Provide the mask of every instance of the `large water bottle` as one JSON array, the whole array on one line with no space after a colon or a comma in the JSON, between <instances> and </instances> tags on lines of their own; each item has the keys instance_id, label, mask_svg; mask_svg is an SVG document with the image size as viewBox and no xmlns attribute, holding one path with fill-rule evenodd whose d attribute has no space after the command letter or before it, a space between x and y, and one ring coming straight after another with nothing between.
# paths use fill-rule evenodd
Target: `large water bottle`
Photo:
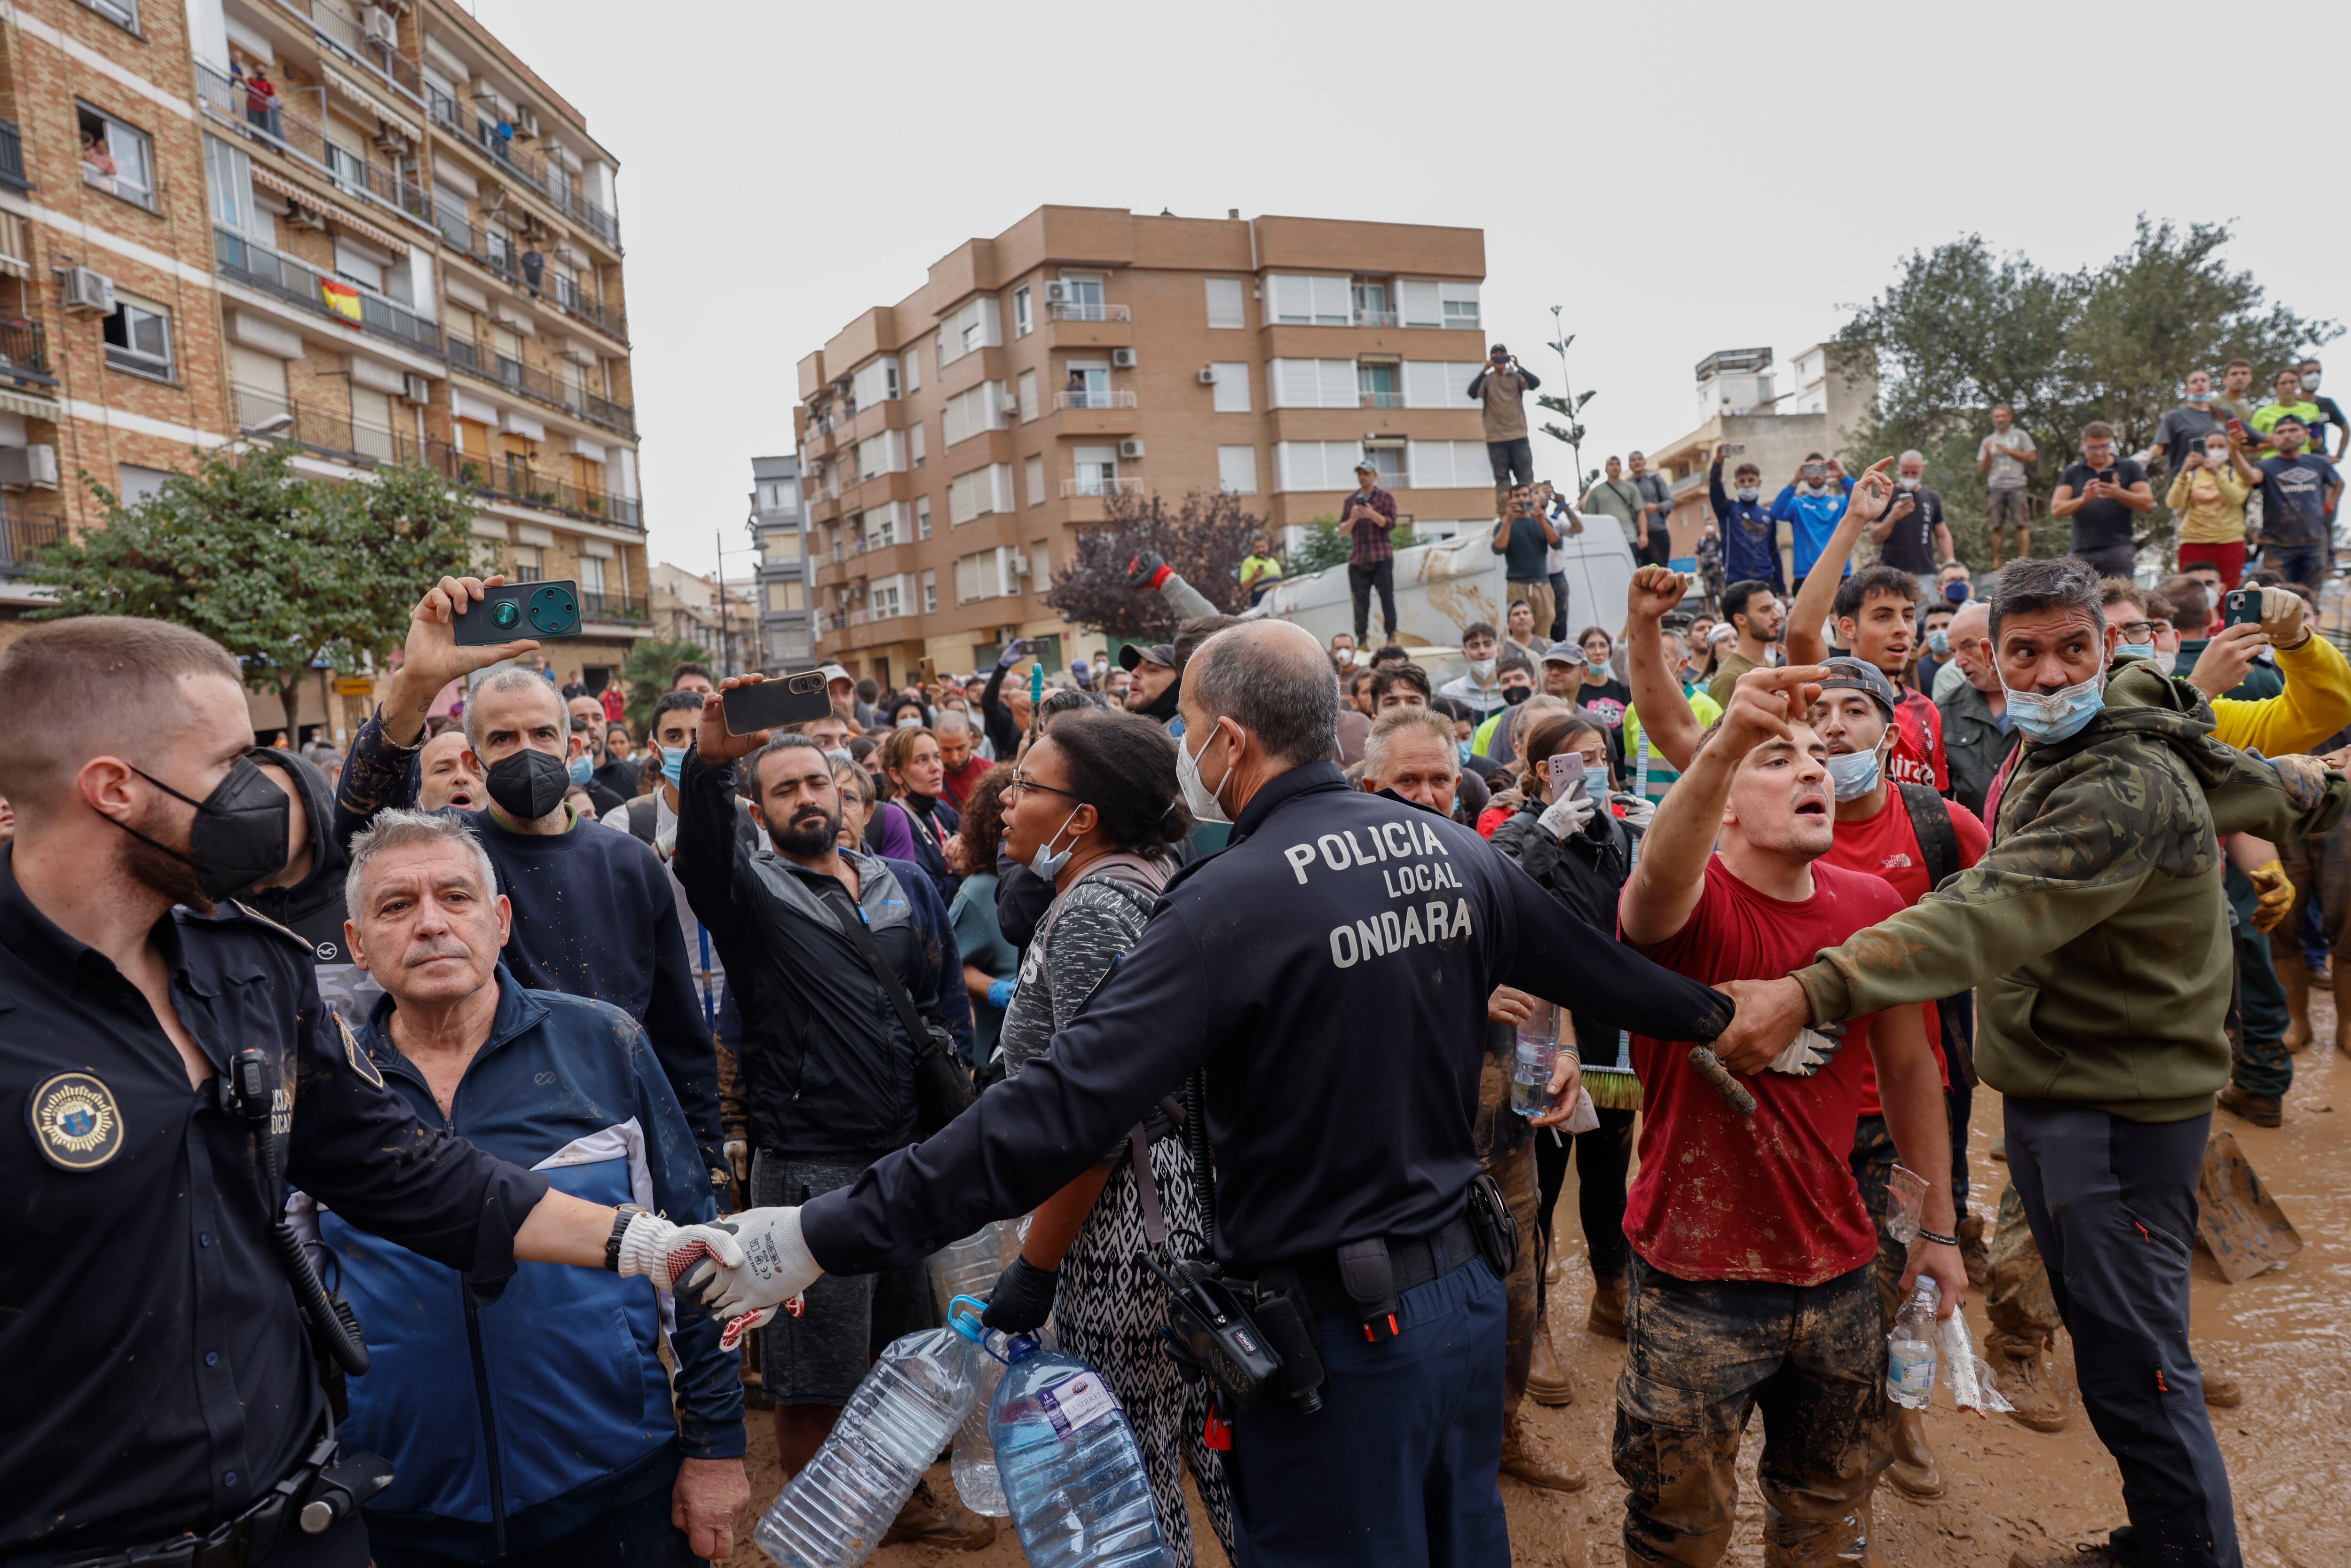
<instances>
[{"instance_id":1,"label":"large water bottle","mask_svg":"<svg viewBox=\"0 0 2351 1568\"><path fill-rule=\"evenodd\" d=\"M1008 1234L1015 1228L1004 1221L990 1221L977 1232L930 1255L926 1266L938 1322L949 1322L951 1303L960 1295L986 1301L1008 1260L1006 1255Z\"/></svg>"},{"instance_id":2,"label":"large water bottle","mask_svg":"<svg viewBox=\"0 0 2351 1568\"><path fill-rule=\"evenodd\" d=\"M758 1548L784 1568L855 1568L871 1555L929 1467L976 1402L977 1384L972 1343L947 1329L935 1329L904 1336L888 1346L850 1398L820 1452L771 1504L754 1532Z\"/></svg>"},{"instance_id":3,"label":"large water bottle","mask_svg":"<svg viewBox=\"0 0 2351 1568\"><path fill-rule=\"evenodd\" d=\"M1516 1056L1510 1103L1511 1111L1527 1117L1538 1116L1550 1109L1548 1085L1555 1065L1559 1046L1560 1015L1553 1003L1536 997L1530 1016L1516 1026Z\"/></svg>"},{"instance_id":4,"label":"large water bottle","mask_svg":"<svg viewBox=\"0 0 2351 1568\"><path fill-rule=\"evenodd\" d=\"M1175 1559L1158 1525L1153 1495L1131 1426L1100 1371L1072 1357L1017 1340L1009 1346L1010 1362L990 1404L988 1426L1007 1503L1030 1568L1175 1568Z\"/></svg>"},{"instance_id":5,"label":"large water bottle","mask_svg":"<svg viewBox=\"0 0 2351 1568\"><path fill-rule=\"evenodd\" d=\"M995 1518L1006 1517L1009 1511L997 1465L987 1423L990 1405L1005 1367L998 1356L983 1353L975 1356L979 1391L971 1409L956 1433L952 1453L952 1471L956 1489L964 1504L976 1513Z\"/></svg>"},{"instance_id":6,"label":"large water bottle","mask_svg":"<svg viewBox=\"0 0 2351 1568\"><path fill-rule=\"evenodd\" d=\"M1896 1404L1910 1408L1927 1408L1934 1385L1938 1357L1935 1312L1939 1290L1934 1281L1922 1275L1917 1281L1913 1293L1898 1312L1888 1338L1887 1396Z\"/></svg>"}]
</instances>

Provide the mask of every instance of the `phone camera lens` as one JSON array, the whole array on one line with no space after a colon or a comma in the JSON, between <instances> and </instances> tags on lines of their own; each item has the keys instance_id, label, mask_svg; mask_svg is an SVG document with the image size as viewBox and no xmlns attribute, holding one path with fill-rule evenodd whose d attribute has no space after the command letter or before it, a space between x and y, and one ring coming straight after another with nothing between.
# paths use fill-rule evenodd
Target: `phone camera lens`
<instances>
[{"instance_id":1,"label":"phone camera lens","mask_svg":"<svg viewBox=\"0 0 2351 1568\"><path fill-rule=\"evenodd\" d=\"M518 607L510 601L498 602L492 610L492 618L495 623L501 628L511 628L518 622L521 615Z\"/></svg>"}]
</instances>

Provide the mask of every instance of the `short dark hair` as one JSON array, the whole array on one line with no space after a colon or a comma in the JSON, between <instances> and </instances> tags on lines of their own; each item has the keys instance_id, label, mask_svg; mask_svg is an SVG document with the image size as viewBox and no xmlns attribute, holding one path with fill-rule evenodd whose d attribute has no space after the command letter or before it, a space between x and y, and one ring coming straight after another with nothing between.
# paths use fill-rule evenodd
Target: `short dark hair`
<instances>
[{"instance_id":1,"label":"short dark hair","mask_svg":"<svg viewBox=\"0 0 2351 1568\"><path fill-rule=\"evenodd\" d=\"M1531 680L1535 674L1533 662L1521 651L1514 646L1501 653L1496 663L1497 676L1503 672L1515 670L1526 673Z\"/></svg>"},{"instance_id":2,"label":"short dark hair","mask_svg":"<svg viewBox=\"0 0 2351 1568\"><path fill-rule=\"evenodd\" d=\"M1921 596L1916 578L1907 571L1879 563L1866 567L1842 580L1833 601L1833 615L1836 620L1857 616L1871 598L1886 593L1901 598L1906 604L1916 606Z\"/></svg>"},{"instance_id":3,"label":"short dark hair","mask_svg":"<svg viewBox=\"0 0 2351 1568\"><path fill-rule=\"evenodd\" d=\"M2094 421L2084 426L2081 434L2085 443L2094 439L2112 440L2116 437L2111 425L2103 421Z\"/></svg>"},{"instance_id":4,"label":"short dark hair","mask_svg":"<svg viewBox=\"0 0 2351 1568\"><path fill-rule=\"evenodd\" d=\"M1432 686L1427 673L1416 664L1408 663L1374 668L1372 679L1373 702L1375 710L1387 693L1398 687L1409 687L1418 692L1426 704L1432 697Z\"/></svg>"},{"instance_id":5,"label":"short dark hair","mask_svg":"<svg viewBox=\"0 0 2351 1568\"><path fill-rule=\"evenodd\" d=\"M1773 595L1775 591L1770 582L1751 579L1732 582L1724 590L1721 600L1722 614L1726 620L1746 613L1750 601L1758 595Z\"/></svg>"},{"instance_id":6,"label":"short dark hair","mask_svg":"<svg viewBox=\"0 0 2351 1568\"><path fill-rule=\"evenodd\" d=\"M242 686L242 672L220 644L191 629L154 619L85 615L34 627L0 653L0 713L7 714L9 744L0 754L0 789L23 810L47 814L66 799L80 767L93 756L120 751L129 759L152 760L155 745L185 713L178 681L183 676L217 676Z\"/></svg>"},{"instance_id":7,"label":"short dark hair","mask_svg":"<svg viewBox=\"0 0 2351 1568\"><path fill-rule=\"evenodd\" d=\"M814 753L825 767L829 779L831 773L831 762L823 754L823 748L811 739L796 732L787 732L774 735L768 743L751 757L748 778L754 801L764 801L763 770L765 762L771 758L787 752L804 749Z\"/></svg>"},{"instance_id":8,"label":"short dark hair","mask_svg":"<svg viewBox=\"0 0 2351 1568\"><path fill-rule=\"evenodd\" d=\"M1399 644L1388 643L1378 649L1372 656L1370 661L1374 666L1401 663L1411 664L1411 653Z\"/></svg>"},{"instance_id":9,"label":"short dark hair","mask_svg":"<svg viewBox=\"0 0 2351 1568\"><path fill-rule=\"evenodd\" d=\"M1015 767L1009 763L997 763L981 777L966 800L959 815L958 829L969 863L983 867L993 867L1002 834L1002 791L1014 776Z\"/></svg>"},{"instance_id":10,"label":"short dark hair","mask_svg":"<svg viewBox=\"0 0 2351 1568\"><path fill-rule=\"evenodd\" d=\"M1751 476L1761 479L1761 469L1754 462L1741 462L1734 471L1734 478L1741 478Z\"/></svg>"},{"instance_id":11,"label":"short dark hair","mask_svg":"<svg viewBox=\"0 0 2351 1568\"><path fill-rule=\"evenodd\" d=\"M2207 588L2202 580L2184 572L2160 580L2156 586L2156 593L2171 603L2174 623L2187 629L2191 638L2201 635L2210 620L2211 602Z\"/></svg>"},{"instance_id":12,"label":"short dark hair","mask_svg":"<svg viewBox=\"0 0 2351 1568\"><path fill-rule=\"evenodd\" d=\"M708 666L700 663L684 662L674 665L669 679L670 688L674 689L680 681L689 676L698 675L706 680L715 680Z\"/></svg>"},{"instance_id":13,"label":"short dark hair","mask_svg":"<svg viewBox=\"0 0 2351 1568\"><path fill-rule=\"evenodd\" d=\"M1489 640L1499 640L1499 634L1495 627L1489 622L1481 620L1469 622L1461 629L1460 642L1465 644L1473 639L1481 636Z\"/></svg>"},{"instance_id":14,"label":"short dark hair","mask_svg":"<svg viewBox=\"0 0 2351 1568\"><path fill-rule=\"evenodd\" d=\"M1996 643L2001 621L2011 615L2064 609L2085 610L2100 630L2105 626L2102 579L2087 563L2074 558L2013 559L1994 577L1990 596L1990 633Z\"/></svg>"},{"instance_id":15,"label":"short dark hair","mask_svg":"<svg viewBox=\"0 0 2351 1568\"><path fill-rule=\"evenodd\" d=\"M664 694L657 700L648 723L647 736L657 734L662 716L667 712L692 709L698 715L703 707L703 695L695 693L673 691Z\"/></svg>"},{"instance_id":16,"label":"short dark hair","mask_svg":"<svg viewBox=\"0 0 2351 1568\"><path fill-rule=\"evenodd\" d=\"M1094 806L1107 839L1121 850L1147 855L1187 838L1195 823L1181 800L1175 761L1175 743L1162 726L1137 714L1105 710L1073 713L1055 727L1048 738L1063 757L1074 801Z\"/></svg>"},{"instance_id":17,"label":"short dark hair","mask_svg":"<svg viewBox=\"0 0 2351 1568\"><path fill-rule=\"evenodd\" d=\"M878 699L882 689L877 680L872 677L866 677L858 681L854 688L856 699L870 705Z\"/></svg>"},{"instance_id":18,"label":"short dark hair","mask_svg":"<svg viewBox=\"0 0 2351 1568\"><path fill-rule=\"evenodd\" d=\"M1455 698L1440 695L1430 697L1427 705L1430 709L1458 722L1475 719L1476 716L1465 704Z\"/></svg>"}]
</instances>

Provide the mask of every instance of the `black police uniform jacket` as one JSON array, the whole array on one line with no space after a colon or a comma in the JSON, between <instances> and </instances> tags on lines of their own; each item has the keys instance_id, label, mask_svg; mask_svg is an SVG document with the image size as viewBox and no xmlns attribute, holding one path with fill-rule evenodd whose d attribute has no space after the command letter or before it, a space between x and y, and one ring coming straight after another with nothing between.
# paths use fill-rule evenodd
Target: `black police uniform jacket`
<instances>
[{"instance_id":1,"label":"black police uniform jacket","mask_svg":"<svg viewBox=\"0 0 2351 1568\"><path fill-rule=\"evenodd\" d=\"M1335 765L1298 767L1263 787L1235 822L1229 847L1177 875L1132 951L1048 1051L930 1140L877 1163L851 1187L815 1197L801 1213L806 1242L828 1271L856 1272L913 1261L991 1218L1025 1212L1079 1174L1199 1066L1207 1067L1207 1132L1217 1157L1218 1258L1241 1271L1371 1237L1427 1235L1457 1217L1479 1165L1472 1136L1489 991L1505 982L1604 1021L1665 1039L1710 1040L1729 1020L1727 998L1653 964L1577 918L1468 828L1405 804L1350 789Z\"/></svg>"},{"instance_id":2,"label":"black police uniform jacket","mask_svg":"<svg viewBox=\"0 0 2351 1568\"><path fill-rule=\"evenodd\" d=\"M514 1273L513 1237L549 1181L425 1126L343 1038L319 1001L310 946L276 925L225 905L218 919L174 909L155 927L178 1017L216 1073L194 1089L146 998L108 959L51 924L20 891L10 848L0 848L0 1360L8 1389L0 1432L0 1557L142 1545L235 1516L298 1462L326 1412L307 1340L269 1231L283 1190L264 1198L259 1151L245 1120L221 1108L215 1086L231 1054L250 1045L268 1054L280 1089L269 1123L284 1176L352 1223L470 1275L475 1290L491 1295Z\"/></svg>"}]
</instances>

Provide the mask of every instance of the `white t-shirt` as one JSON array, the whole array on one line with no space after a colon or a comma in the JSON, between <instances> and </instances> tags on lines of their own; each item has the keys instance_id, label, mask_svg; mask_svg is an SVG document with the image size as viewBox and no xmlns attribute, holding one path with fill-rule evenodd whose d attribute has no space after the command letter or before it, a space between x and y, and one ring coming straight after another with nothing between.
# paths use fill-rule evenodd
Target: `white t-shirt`
<instances>
[{"instance_id":1,"label":"white t-shirt","mask_svg":"<svg viewBox=\"0 0 2351 1568\"><path fill-rule=\"evenodd\" d=\"M1986 436L1980 444L1979 460L1988 452L1994 454L1986 475L1987 488L1995 490L2022 488L2028 480L2023 465L2005 453L2034 454L2037 449L2032 437L2020 426L2012 425L2006 433L1995 432Z\"/></svg>"}]
</instances>

